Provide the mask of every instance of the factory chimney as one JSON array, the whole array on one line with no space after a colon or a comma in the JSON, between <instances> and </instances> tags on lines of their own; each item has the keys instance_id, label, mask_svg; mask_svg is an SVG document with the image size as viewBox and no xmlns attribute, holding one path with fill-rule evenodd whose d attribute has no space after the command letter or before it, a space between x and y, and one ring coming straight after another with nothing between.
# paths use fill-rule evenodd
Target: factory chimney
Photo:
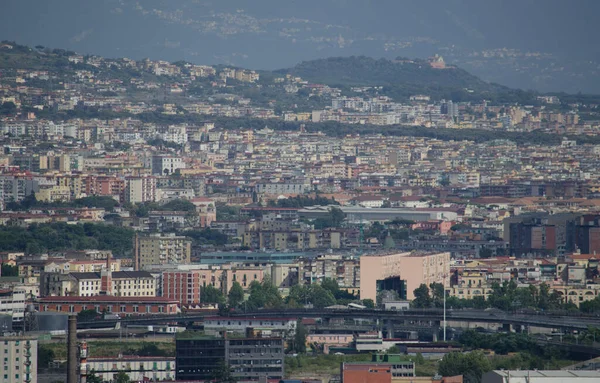
<instances>
[{"instance_id":1,"label":"factory chimney","mask_svg":"<svg viewBox=\"0 0 600 383\"><path fill-rule=\"evenodd\" d=\"M67 383L78 383L77 367L78 363L77 330L77 315L70 315L68 318L68 324L67 347Z\"/></svg>"}]
</instances>

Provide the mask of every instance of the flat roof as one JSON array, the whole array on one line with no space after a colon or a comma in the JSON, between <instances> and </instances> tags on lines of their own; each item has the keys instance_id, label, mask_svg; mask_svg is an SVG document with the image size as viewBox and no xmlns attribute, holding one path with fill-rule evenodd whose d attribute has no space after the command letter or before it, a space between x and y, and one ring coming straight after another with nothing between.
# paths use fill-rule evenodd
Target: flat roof
<instances>
[{"instance_id":1,"label":"flat roof","mask_svg":"<svg viewBox=\"0 0 600 383\"><path fill-rule=\"evenodd\" d=\"M506 377L549 377L566 378L571 377L576 378L580 377L589 378L600 378L600 371L594 370L494 370L493 372L501 376Z\"/></svg>"}]
</instances>

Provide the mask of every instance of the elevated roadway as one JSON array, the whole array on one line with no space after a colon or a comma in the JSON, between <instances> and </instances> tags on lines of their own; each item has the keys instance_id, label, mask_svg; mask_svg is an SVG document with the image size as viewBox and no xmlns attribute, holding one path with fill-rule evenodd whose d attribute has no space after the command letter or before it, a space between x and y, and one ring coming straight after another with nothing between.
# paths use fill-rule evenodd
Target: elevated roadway
<instances>
[{"instance_id":1,"label":"elevated roadway","mask_svg":"<svg viewBox=\"0 0 600 383\"><path fill-rule=\"evenodd\" d=\"M443 311L439 309L415 309L398 311L367 309L363 310L343 309L263 309L254 311L230 313L230 317L263 317L286 318L320 318L327 322L335 319L354 320L358 319L377 320L383 323L423 324L429 326L434 323L438 325L443 322ZM482 310L466 309L464 310L447 310L446 321L470 323L493 323L504 326L513 326L521 328L534 327L546 328L564 331L585 330L589 327L600 327L600 316L559 316L539 314L519 314L509 313L498 310ZM182 314L178 315L134 316L114 320L98 320L91 322L78 322L78 329L114 327L118 322L122 325L132 324L139 325L155 325L169 323L176 323L183 324L201 321L206 317L218 315L204 314Z\"/></svg>"}]
</instances>

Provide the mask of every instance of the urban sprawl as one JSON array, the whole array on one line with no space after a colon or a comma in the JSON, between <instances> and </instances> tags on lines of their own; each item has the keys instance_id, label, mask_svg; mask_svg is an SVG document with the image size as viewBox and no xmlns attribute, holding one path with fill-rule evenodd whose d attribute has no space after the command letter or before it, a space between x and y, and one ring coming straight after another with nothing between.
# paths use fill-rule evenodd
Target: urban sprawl
<instances>
[{"instance_id":1,"label":"urban sprawl","mask_svg":"<svg viewBox=\"0 0 600 383\"><path fill-rule=\"evenodd\" d=\"M409 382L433 358L470 345L463 343L465 332L474 337L504 329L506 334L529 333L535 345L579 336L594 350L598 326L587 316L600 311L599 257L600 245L600 145L576 139L597 136L600 122L589 117L597 105L566 104L558 96L538 96L535 105L439 100L419 93L402 102L380 94L384 86L336 87L309 82L291 74L268 75L242 69L145 60L108 59L40 48L38 54L54 59L51 67L3 69L0 75L0 263L0 321L6 334L3 352L17 358L0 372L0 382L36 382L41 370L60 369L68 355L39 360L45 343L36 334L43 332L67 339L67 318L77 315L79 327L97 338L103 324L120 338L153 336L171 340L175 347L161 354L141 356L121 350L100 355L84 341L76 355L79 379L114 381L126 371L131 381L277 381L291 377L311 381L328 376L350 382L362 382L373 373L383 382ZM556 143L533 142L525 144L506 139L450 140L435 137L436 129L483 130L491 132L537 132L558 137ZM337 362L337 373L301 373L300 354L308 349L319 355L374 353L366 359ZM352 132L341 135L313 127L331 123L357 126L424 127L434 132L424 137ZM442 360L422 382L464 382ZM558 315L562 324L518 324L518 318ZM35 51L12 43L1 43L0 52ZM428 60L433 69L450 70L439 55ZM582 319L564 319L569 312Z\"/></svg>"}]
</instances>

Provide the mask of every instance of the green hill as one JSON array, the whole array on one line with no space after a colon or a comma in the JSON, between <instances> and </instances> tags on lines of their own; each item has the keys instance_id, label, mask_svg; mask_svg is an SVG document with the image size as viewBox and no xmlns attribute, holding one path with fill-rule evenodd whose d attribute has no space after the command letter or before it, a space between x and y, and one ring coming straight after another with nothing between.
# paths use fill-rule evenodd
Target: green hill
<instances>
[{"instance_id":1,"label":"green hill","mask_svg":"<svg viewBox=\"0 0 600 383\"><path fill-rule=\"evenodd\" d=\"M456 101L479 100L484 99L503 102L529 102L535 97L535 93L512 89L496 84L488 83L462 69L454 67L449 67L445 69L433 69L427 61L419 60L399 59L395 60L377 59L361 56L351 57L337 57L303 62L291 69L283 70L278 72L293 74L311 82L322 83L332 86L344 87L355 86L384 86L383 93L396 99L406 99L412 95L419 94L427 94L436 99L446 98Z\"/></svg>"}]
</instances>

